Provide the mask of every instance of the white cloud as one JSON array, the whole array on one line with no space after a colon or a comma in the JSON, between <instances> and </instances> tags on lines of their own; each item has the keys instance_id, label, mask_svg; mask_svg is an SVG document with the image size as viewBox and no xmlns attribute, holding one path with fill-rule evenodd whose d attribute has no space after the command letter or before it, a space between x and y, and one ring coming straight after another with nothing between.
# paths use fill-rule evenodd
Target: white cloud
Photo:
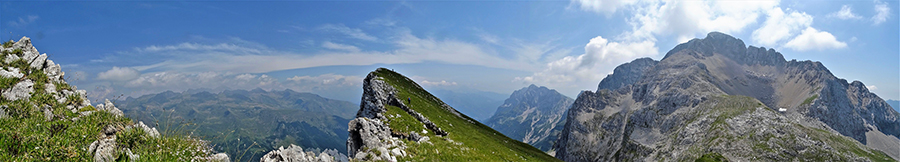
<instances>
[{"instance_id":1,"label":"white cloud","mask_svg":"<svg viewBox=\"0 0 900 162\"><path fill-rule=\"evenodd\" d=\"M145 74L135 79L128 82L121 87L115 86L118 89L122 89L123 92L135 91L125 95L136 96L151 93L156 93L169 90L174 91L182 91L190 89L208 88L209 89L225 88L232 89L251 89L255 88L274 89L284 88L278 81L278 80L267 75L261 75L242 73L244 74L238 74L227 72L202 72L196 73L174 72L156 72L158 73Z\"/></svg>"},{"instance_id":2,"label":"white cloud","mask_svg":"<svg viewBox=\"0 0 900 162\"><path fill-rule=\"evenodd\" d=\"M656 40L656 36L675 36L679 42L684 42L699 35L704 35L709 32L714 31L718 31L726 33L737 33L741 31L750 24L754 24L760 15L764 14L765 11L778 5L779 1L686 1L667 0L663 1L644 1L632 3L626 3L628 8L633 9L632 17L626 18L628 23L632 26L632 30L624 33L617 38L630 41Z\"/></svg>"},{"instance_id":3,"label":"white cloud","mask_svg":"<svg viewBox=\"0 0 900 162\"><path fill-rule=\"evenodd\" d=\"M871 86L866 86L868 90L872 91L873 90L877 90L877 87L874 85L869 85Z\"/></svg>"},{"instance_id":4,"label":"white cloud","mask_svg":"<svg viewBox=\"0 0 900 162\"><path fill-rule=\"evenodd\" d=\"M330 31L334 32L338 32L357 39L369 41L374 41L378 40L377 38L369 35L364 32L360 29L354 28L350 28L342 24L334 25L336 24L327 24L319 27L320 30Z\"/></svg>"},{"instance_id":5,"label":"white cloud","mask_svg":"<svg viewBox=\"0 0 900 162\"><path fill-rule=\"evenodd\" d=\"M759 29L753 31L752 36L753 40L757 43L765 46L774 47L783 43L798 34L802 30L809 27L813 21L813 17L805 13L788 9L789 13L785 13L781 8L774 8L767 11L768 16L766 20Z\"/></svg>"},{"instance_id":6,"label":"white cloud","mask_svg":"<svg viewBox=\"0 0 900 162\"><path fill-rule=\"evenodd\" d=\"M437 81L433 81L423 80L419 83L421 83L426 86L454 86L458 84L455 82L449 82L445 80Z\"/></svg>"},{"instance_id":7,"label":"white cloud","mask_svg":"<svg viewBox=\"0 0 900 162\"><path fill-rule=\"evenodd\" d=\"M187 42L176 45L159 46L153 45L142 48L135 48L136 51L141 52L154 52L177 51L229 51L247 53L262 53L262 50L249 47L240 46L236 44L228 43L222 43L213 45L209 45L194 43L190 43Z\"/></svg>"},{"instance_id":8,"label":"white cloud","mask_svg":"<svg viewBox=\"0 0 900 162\"><path fill-rule=\"evenodd\" d=\"M558 60L548 63L543 71L537 72L530 76L524 77L518 77L513 81L521 81L527 83L536 83L549 86L562 88L592 86L600 81L607 74L611 73L615 66L628 61L638 58L656 56L658 55L658 51L653 41L646 41L629 43L615 42L611 42L599 36L594 38L584 47L586 53L578 56L568 56Z\"/></svg>"},{"instance_id":9,"label":"white cloud","mask_svg":"<svg viewBox=\"0 0 900 162\"><path fill-rule=\"evenodd\" d=\"M512 59L502 57L478 45L461 41L417 37L406 30L398 33L390 43L396 48L383 51L324 51L316 53L301 53L276 50L251 42L239 42L215 44L211 45L195 43L183 43L175 45L161 46L152 46L136 49L132 51L121 52L117 55L104 59L108 62L131 62L145 65L133 67L138 70L195 72L214 71L228 71L238 73L262 73L280 70L326 66L419 63L429 61L463 65L476 65L495 68L522 70L537 70L533 64Z\"/></svg>"},{"instance_id":10,"label":"white cloud","mask_svg":"<svg viewBox=\"0 0 900 162\"><path fill-rule=\"evenodd\" d=\"M799 51L816 50L835 49L846 48L847 44L843 42L837 41L835 37L831 34L827 32L817 30L811 27L805 28L800 35L785 44L785 47L793 49Z\"/></svg>"},{"instance_id":11,"label":"white cloud","mask_svg":"<svg viewBox=\"0 0 900 162\"><path fill-rule=\"evenodd\" d=\"M11 26L16 27L25 27L30 24L34 22L38 19L39 19L39 16L31 15L30 15L26 17L19 17L17 21L10 21L7 23Z\"/></svg>"},{"instance_id":12,"label":"white cloud","mask_svg":"<svg viewBox=\"0 0 900 162\"><path fill-rule=\"evenodd\" d=\"M357 86L361 85L363 78L356 76L348 76L332 74L324 74L317 76L296 76L286 79L289 81L296 83L307 85L332 85L353 86Z\"/></svg>"},{"instance_id":13,"label":"white cloud","mask_svg":"<svg viewBox=\"0 0 900 162\"><path fill-rule=\"evenodd\" d=\"M141 74L136 69L128 67L122 67L122 68L114 66L109 70L98 74L98 79L102 80L117 81L128 81L138 77Z\"/></svg>"},{"instance_id":14,"label":"white cloud","mask_svg":"<svg viewBox=\"0 0 900 162\"><path fill-rule=\"evenodd\" d=\"M618 8L623 6L635 2L630 0L596 0L571 0L570 6L574 5L578 6L581 10L597 12L602 13L609 15L615 12Z\"/></svg>"},{"instance_id":15,"label":"white cloud","mask_svg":"<svg viewBox=\"0 0 900 162\"><path fill-rule=\"evenodd\" d=\"M329 49L345 51L354 52L359 52L360 50L359 48L355 46L342 44L334 43L327 41L325 42L323 42L322 47L325 48Z\"/></svg>"},{"instance_id":16,"label":"white cloud","mask_svg":"<svg viewBox=\"0 0 900 162\"><path fill-rule=\"evenodd\" d=\"M870 19L872 20L874 25L877 25L886 21L890 16L890 9L887 4L886 2L883 2L876 0L873 2L875 3L874 10L876 11L876 15L875 15Z\"/></svg>"},{"instance_id":17,"label":"white cloud","mask_svg":"<svg viewBox=\"0 0 900 162\"><path fill-rule=\"evenodd\" d=\"M839 11L827 15L828 17L832 17L845 20L850 19L859 19L862 17L857 15L852 12L852 8L848 5L843 5Z\"/></svg>"}]
</instances>

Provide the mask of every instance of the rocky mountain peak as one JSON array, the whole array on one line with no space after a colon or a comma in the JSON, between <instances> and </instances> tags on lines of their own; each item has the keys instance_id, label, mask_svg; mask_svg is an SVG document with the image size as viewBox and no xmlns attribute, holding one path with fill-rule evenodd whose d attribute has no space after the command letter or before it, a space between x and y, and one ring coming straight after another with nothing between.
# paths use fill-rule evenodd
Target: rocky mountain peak
<instances>
[{"instance_id":1,"label":"rocky mountain peak","mask_svg":"<svg viewBox=\"0 0 900 162\"><path fill-rule=\"evenodd\" d=\"M635 61L621 65L601 82L596 92L585 91L580 94L569 110L565 127L555 145L556 157L566 161L653 161L659 160L691 161L702 156L719 154L733 161L787 161L820 157L844 160L858 159L880 160L900 157L900 135L900 113L890 109L878 96L868 91L861 82L850 82L833 76L820 62L806 61L785 61L781 53L762 47L747 46L739 39L717 32L712 32L702 39L694 39L678 45L656 64L636 66ZM862 150L875 153L842 153L848 150Z\"/></svg>"},{"instance_id":2,"label":"rocky mountain peak","mask_svg":"<svg viewBox=\"0 0 900 162\"><path fill-rule=\"evenodd\" d=\"M565 112L574 100L563 95L552 89L542 86L533 85L514 91L506 101L502 105L497 108L497 112L484 123L509 137L529 144L544 151L549 151L559 132L561 131L564 124Z\"/></svg>"}]
</instances>

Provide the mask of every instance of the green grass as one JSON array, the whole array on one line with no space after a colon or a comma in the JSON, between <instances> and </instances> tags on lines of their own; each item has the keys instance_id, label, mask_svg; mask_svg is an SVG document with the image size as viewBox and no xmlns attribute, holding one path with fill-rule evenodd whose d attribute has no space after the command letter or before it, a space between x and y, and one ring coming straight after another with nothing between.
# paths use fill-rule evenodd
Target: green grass
<instances>
[{"instance_id":1,"label":"green grass","mask_svg":"<svg viewBox=\"0 0 900 162\"><path fill-rule=\"evenodd\" d=\"M12 47L12 46L15 42L11 40L8 41L4 42L3 41L2 45L4 48L8 48Z\"/></svg>"},{"instance_id":2,"label":"green grass","mask_svg":"<svg viewBox=\"0 0 900 162\"><path fill-rule=\"evenodd\" d=\"M818 97L818 94L814 94L814 95L804 100L802 104L800 105L807 105L811 103Z\"/></svg>"},{"instance_id":3,"label":"green grass","mask_svg":"<svg viewBox=\"0 0 900 162\"><path fill-rule=\"evenodd\" d=\"M703 155L699 158L694 161L697 162L726 162L729 160L720 154L715 152L711 152Z\"/></svg>"},{"instance_id":4,"label":"green grass","mask_svg":"<svg viewBox=\"0 0 900 162\"><path fill-rule=\"evenodd\" d=\"M465 115L457 116L445 109L441 108L441 101L428 92L420 88L415 82L400 74L380 67L374 73L379 76L387 83L397 89L399 98L404 99L409 98L413 101L407 106L423 115L449 134L443 137L437 136L430 129L428 134L422 134L429 137L432 144L407 141L408 151L413 157L400 157L398 161L557 161L559 160L527 144L511 139ZM388 112L384 115L401 114L401 118L389 121L393 130L410 131L418 129L419 134L424 127L408 114L396 107L388 106Z\"/></svg>"},{"instance_id":5,"label":"green grass","mask_svg":"<svg viewBox=\"0 0 900 162\"><path fill-rule=\"evenodd\" d=\"M14 78L0 77L0 89L7 89L14 86L19 80L19 78Z\"/></svg>"}]
</instances>

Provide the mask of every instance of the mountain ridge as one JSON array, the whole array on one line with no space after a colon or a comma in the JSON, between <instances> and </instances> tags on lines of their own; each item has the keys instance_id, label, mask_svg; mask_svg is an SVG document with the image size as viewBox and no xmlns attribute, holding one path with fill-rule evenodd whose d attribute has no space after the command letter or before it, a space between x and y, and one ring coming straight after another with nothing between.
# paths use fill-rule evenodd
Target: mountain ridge
<instances>
[{"instance_id":1,"label":"mountain ridge","mask_svg":"<svg viewBox=\"0 0 900 162\"><path fill-rule=\"evenodd\" d=\"M881 99L869 92L858 82L849 83L835 77L820 62L804 61L785 61L779 52L761 47L745 46L741 40L719 32L712 32L702 39L695 39L678 45L668 52L664 58L647 70L637 69L627 70L640 72L641 78L617 89L599 89L595 92L585 91L579 95L569 112L565 128L554 147L557 151L556 157L566 161L651 160L662 159L690 160L713 154L732 160L771 160L780 161L801 158L856 159L883 160L896 156L884 154L892 148L880 148L872 143L883 143L888 141L867 142L865 136L870 132L875 132L872 139L885 140L896 140L896 136L900 131L893 131L897 125L897 112L877 113L885 115L868 118L866 114L876 114L869 111L884 111ZM604 81L628 81L630 78L605 78ZM749 147L733 148L737 144ZM612 77L625 77L613 73ZM871 130L860 132L859 128ZM756 123L748 126L747 121Z\"/></svg>"},{"instance_id":2,"label":"mountain ridge","mask_svg":"<svg viewBox=\"0 0 900 162\"><path fill-rule=\"evenodd\" d=\"M448 161L496 161L500 160L527 161L556 161L558 160L529 145L504 136L500 133L459 112L432 95L412 80L389 69L380 68L368 74L363 85L363 95L357 117L350 122L350 137L347 142L350 157L356 160L417 161L443 160Z\"/></svg>"}]
</instances>

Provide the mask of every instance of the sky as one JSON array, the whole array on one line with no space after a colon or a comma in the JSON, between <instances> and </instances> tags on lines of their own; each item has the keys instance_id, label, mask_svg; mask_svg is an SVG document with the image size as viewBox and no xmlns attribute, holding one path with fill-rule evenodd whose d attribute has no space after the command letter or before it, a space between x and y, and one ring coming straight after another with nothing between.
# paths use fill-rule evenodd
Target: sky
<instances>
[{"instance_id":1,"label":"sky","mask_svg":"<svg viewBox=\"0 0 900 162\"><path fill-rule=\"evenodd\" d=\"M186 1L0 1L0 38L17 40L23 36L31 37L35 47L64 68L67 81L88 92L93 100L104 98L119 99L166 91L242 89L291 90L315 93L326 97L355 102L360 100L362 80L366 74L378 67L390 68L410 77L428 89L442 89L461 92L480 91L507 94L531 84L550 87L574 99L582 90L596 90L598 83L618 65L644 56L658 60L677 44L717 31L742 39L746 44L776 49L788 59L821 61L838 78L863 81L870 90L884 99L900 100L900 29L897 1L686 1L573 0L566 1Z\"/></svg>"}]
</instances>

